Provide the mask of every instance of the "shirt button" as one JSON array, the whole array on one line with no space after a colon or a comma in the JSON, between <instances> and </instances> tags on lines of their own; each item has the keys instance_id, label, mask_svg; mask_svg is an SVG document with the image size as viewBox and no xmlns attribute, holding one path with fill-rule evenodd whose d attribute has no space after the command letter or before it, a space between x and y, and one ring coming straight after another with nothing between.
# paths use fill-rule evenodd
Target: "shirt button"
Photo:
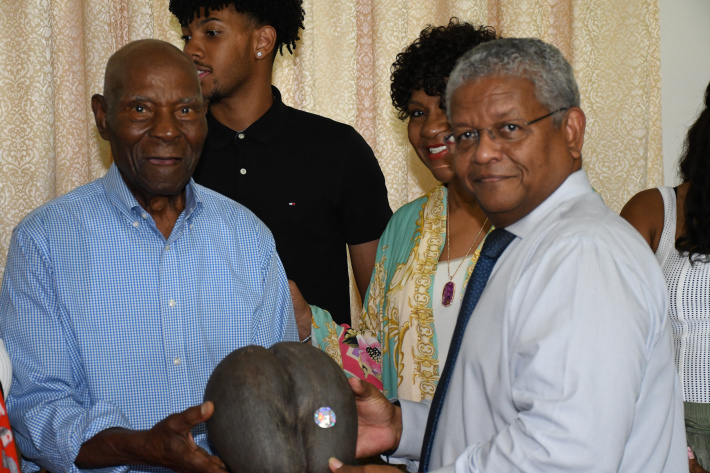
<instances>
[{"instance_id":1,"label":"shirt button","mask_svg":"<svg viewBox=\"0 0 710 473\"><path fill-rule=\"evenodd\" d=\"M148 216L147 213L143 212L141 215L143 219L147 219Z\"/></svg>"},{"instance_id":2,"label":"shirt button","mask_svg":"<svg viewBox=\"0 0 710 473\"><path fill-rule=\"evenodd\" d=\"M175 357L173 361L176 366L180 365L181 363L181 359L179 357Z\"/></svg>"},{"instance_id":3,"label":"shirt button","mask_svg":"<svg viewBox=\"0 0 710 473\"><path fill-rule=\"evenodd\" d=\"M166 244L164 249L166 250L164 251L168 251L170 248L170 244Z\"/></svg>"},{"instance_id":4,"label":"shirt button","mask_svg":"<svg viewBox=\"0 0 710 473\"><path fill-rule=\"evenodd\" d=\"M138 228L140 224L139 223L138 221L135 221L131 224L136 228Z\"/></svg>"},{"instance_id":5,"label":"shirt button","mask_svg":"<svg viewBox=\"0 0 710 473\"><path fill-rule=\"evenodd\" d=\"M171 299L169 302L169 306L171 307L175 307L176 305L176 301Z\"/></svg>"},{"instance_id":6,"label":"shirt button","mask_svg":"<svg viewBox=\"0 0 710 473\"><path fill-rule=\"evenodd\" d=\"M247 173L246 169L242 168L240 171L240 174L245 175Z\"/></svg>"},{"instance_id":7,"label":"shirt button","mask_svg":"<svg viewBox=\"0 0 710 473\"><path fill-rule=\"evenodd\" d=\"M240 139L244 139L245 138L245 134L243 133L238 133L237 137Z\"/></svg>"}]
</instances>

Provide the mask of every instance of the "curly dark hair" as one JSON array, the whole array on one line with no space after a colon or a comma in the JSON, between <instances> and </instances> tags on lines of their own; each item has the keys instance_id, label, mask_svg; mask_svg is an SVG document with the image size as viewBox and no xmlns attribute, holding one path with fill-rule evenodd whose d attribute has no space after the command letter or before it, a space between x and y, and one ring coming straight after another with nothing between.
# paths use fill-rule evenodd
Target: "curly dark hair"
<instances>
[{"instance_id":1,"label":"curly dark hair","mask_svg":"<svg viewBox=\"0 0 710 473\"><path fill-rule=\"evenodd\" d=\"M270 25L276 30L276 47L282 55L284 45L291 54L299 38L299 30L304 28L303 22L305 13L302 7L302 0L170 0L169 10L178 20L183 27L188 25L195 17L200 15L202 11L220 10L231 5L238 12L244 14L259 25Z\"/></svg>"},{"instance_id":2,"label":"curly dark hair","mask_svg":"<svg viewBox=\"0 0 710 473\"><path fill-rule=\"evenodd\" d=\"M493 27L485 26L477 27L467 22L462 22L454 16L447 26L428 26L422 30L418 38L397 56L391 68L391 96L393 105L398 111L398 116L402 121L409 117L408 106L412 91L423 89L427 95L441 97L440 106L444 110L446 82L459 57L478 44L497 39L498 35Z\"/></svg>"},{"instance_id":3,"label":"curly dark hair","mask_svg":"<svg viewBox=\"0 0 710 473\"><path fill-rule=\"evenodd\" d=\"M710 254L710 82L706 88L704 101L705 107L697 119L689 129L685 140L684 149L680 162L680 175L683 181L689 183L689 187L685 201L685 222L683 234L676 241L676 249L688 252L691 263L695 259L707 261Z\"/></svg>"}]
</instances>

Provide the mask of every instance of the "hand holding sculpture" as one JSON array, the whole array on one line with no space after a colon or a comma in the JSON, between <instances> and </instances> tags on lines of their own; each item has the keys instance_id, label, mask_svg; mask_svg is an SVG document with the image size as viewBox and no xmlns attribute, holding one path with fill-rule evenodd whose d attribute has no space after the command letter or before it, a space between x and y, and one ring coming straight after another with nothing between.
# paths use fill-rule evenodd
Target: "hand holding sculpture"
<instances>
[{"instance_id":1,"label":"hand holding sculpture","mask_svg":"<svg viewBox=\"0 0 710 473\"><path fill-rule=\"evenodd\" d=\"M235 350L216 367L207 384L204 399L214 402L214 415L206 422L210 441L230 471L242 473L328 473L328 458L336 457L347 463L354 459L357 431L357 415L354 397L344 374L338 365L325 353L307 344L282 341L268 349L253 345Z\"/></svg>"}]
</instances>

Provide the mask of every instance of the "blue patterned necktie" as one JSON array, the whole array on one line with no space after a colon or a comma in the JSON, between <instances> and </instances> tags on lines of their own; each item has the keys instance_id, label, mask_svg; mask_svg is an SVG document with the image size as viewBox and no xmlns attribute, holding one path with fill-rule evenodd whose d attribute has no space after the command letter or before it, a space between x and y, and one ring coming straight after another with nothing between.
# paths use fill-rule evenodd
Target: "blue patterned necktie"
<instances>
[{"instance_id":1,"label":"blue patterned necktie","mask_svg":"<svg viewBox=\"0 0 710 473\"><path fill-rule=\"evenodd\" d=\"M457 320L447 357L446 363L435 393L430 409L420 459L420 472L428 472L434 437L446 393L461 345L467 324L484 289L493 268L497 260L513 239L515 235L503 229L496 228L487 237L476 265L468 283Z\"/></svg>"}]
</instances>

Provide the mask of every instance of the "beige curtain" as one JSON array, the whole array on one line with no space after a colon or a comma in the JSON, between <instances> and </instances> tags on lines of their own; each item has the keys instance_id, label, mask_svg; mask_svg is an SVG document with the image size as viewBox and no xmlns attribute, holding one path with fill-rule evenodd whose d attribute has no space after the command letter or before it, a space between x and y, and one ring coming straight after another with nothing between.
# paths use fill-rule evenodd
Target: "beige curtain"
<instances>
[{"instance_id":1,"label":"beige curtain","mask_svg":"<svg viewBox=\"0 0 710 473\"><path fill-rule=\"evenodd\" d=\"M660 84L659 8L656 0L305 0L306 27L294 56L277 57L274 80L288 104L354 125L373 147L386 178L391 206L395 209L434 186L434 181L409 149L404 124L397 119L389 98L390 66L398 52L412 41L426 24L445 24L451 16L496 27L503 36L536 36L556 44L571 61L580 84L587 125L584 162L593 184L611 208L618 210L636 191L662 183ZM167 0L2 0L0 7L0 159L0 272L4 267L12 228L32 209L104 174L110 162L109 151L96 132L89 104L91 95L100 92L106 60L114 50L131 40L156 36L180 46L179 27L167 10Z\"/></svg>"}]
</instances>

